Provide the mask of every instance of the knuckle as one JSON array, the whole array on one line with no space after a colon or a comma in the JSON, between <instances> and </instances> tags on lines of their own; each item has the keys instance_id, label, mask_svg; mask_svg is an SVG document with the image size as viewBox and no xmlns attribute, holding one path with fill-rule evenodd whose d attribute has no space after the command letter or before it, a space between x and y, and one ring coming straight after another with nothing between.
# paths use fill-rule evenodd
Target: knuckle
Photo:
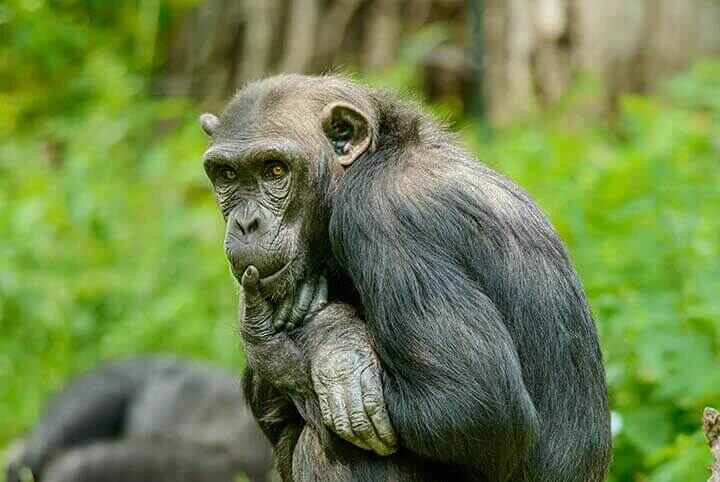
<instances>
[{"instance_id":1,"label":"knuckle","mask_svg":"<svg viewBox=\"0 0 720 482\"><path fill-rule=\"evenodd\" d=\"M369 434L373 432L373 427L369 420L364 413L353 413L351 416L351 424L354 431L359 434Z\"/></svg>"},{"instance_id":2,"label":"knuckle","mask_svg":"<svg viewBox=\"0 0 720 482\"><path fill-rule=\"evenodd\" d=\"M344 438L349 438L347 439L353 438L353 433L350 424L346 421L336 421L334 425L334 429L336 433Z\"/></svg>"},{"instance_id":3,"label":"knuckle","mask_svg":"<svg viewBox=\"0 0 720 482\"><path fill-rule=\"evenodd\" d=\"M315 380L314 385L315 392L320 401L321 408L323 408L323 405L327 406L327 402L324 400L328 395L328 391L325 385L316 381Z\"/></svg>"},{"instance_id":4,"label":"knuckle","mask_svg":"<svg viewBox=\"0 0 720 482\"><path fill-rule=\"evenodd\" d=\"M349 374L345 366L332 362L325 361L316 364L312 370L315 378L316 378L324 383L335 383L348 378Z\"/></svg>"},{"instance_id":5,"label":"knuckle","mask_svg":"<svg viewBox=\"0 0 720 482\"><path fill-rule=\"evenodd\" d=\"M322 412L321 415L323 424L327 427L333 429L335 428L333 424L332 418L329 412Z\"/></svg>"},{"instance_id":6,"label":"knuckle","mask_svg":"<svg viewBox=\"0 0 720 482\"><path fill-rule=\"evenodd\" d=\"M390 447L395 448L397 444L397 440L395 435L392 430L380 430L379 428L380 436L384 443Z\"/></svg>"},{"instance_id":7,"label":"knuckle","mask_svg":"<svg viewBox=\"0 0 720 482\"><path fill-rule=\"evenodd\" d=\"M320 407L320 412L322 420L324 425L330 427L333 425L332 418L332 413L328 406L325 404L326 405L321 404Z\"/></svg>"},{"instance_id":8,"label":"knuckle","mask_svg":"<svg viewBox=\"0 0 720 482\"><path fill-rule=\"evenodd\" d=\"M384 408L382 399L378 395L374 394L366 394L363 398L363 404L366 411L370 414L376 414L380 412Z\"/></svg>"}]
</instances>

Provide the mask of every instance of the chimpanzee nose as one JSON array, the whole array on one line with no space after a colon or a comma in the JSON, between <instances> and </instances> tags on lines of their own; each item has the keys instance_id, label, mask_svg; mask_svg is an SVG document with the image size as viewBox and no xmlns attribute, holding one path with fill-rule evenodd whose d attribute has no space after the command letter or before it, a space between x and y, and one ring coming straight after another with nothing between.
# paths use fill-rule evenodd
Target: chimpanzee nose
<instances>
[{"instance_id":1,"label":"chimpanzee nose","mask_svg":"<svg viewBox=\"0 0 720 482\"><path fill-rule=\"evenodd\" d=\"M234 217L235 226L242 236L247 236L257 231L260 226L260 221L257 209L249 207L245 209L240 213Z\"/></svg>"}]
</instances>

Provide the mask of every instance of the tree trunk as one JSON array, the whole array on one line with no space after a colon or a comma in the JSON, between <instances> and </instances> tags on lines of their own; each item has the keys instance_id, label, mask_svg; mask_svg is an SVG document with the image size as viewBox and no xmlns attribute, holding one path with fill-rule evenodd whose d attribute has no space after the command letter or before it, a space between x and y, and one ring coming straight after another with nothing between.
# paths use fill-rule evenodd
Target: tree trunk
<instances>
[{"instance_id":1,"label":"tree trunk","mask_svg":"<svg viewBox=\"0 0 720 482\"><path fill-rule=\"evenodd\" d=\"M239 75L235 76L234 83L236 88L241 88L244 82L261 78L272 70L271 60L273 40L278 26L279 4L278 0L265 0L261 2L246 2L244 13L246 19L253 19L247 23L242 49L238 49L238 56L235 61L235 65L239 67Z\"/></svg>"},{"instance_id":2,"label":"tree trunk","mask_svg":"<svg viewBox=\"0 0 720 482\"><path fill-rule=\"evenodd\" d=\"M316 43L315 35L318 27L319 7L318 0L290 0L290 16L286 26L287 30L283 59L280 65L280 70L286 72L304 72L308 70L311 64Z\"/></svg>"},{"instance_id":3,"label":"tree trunk","mask_svg":"<svg viewBox=\"0 0 720 482\"><path fill-rule=\"evenodd\" d=\"M524 116L563 97L580 73L589 73L600 81L601 94L592 99L592 110L611 113L621 92L645 91L702 56L720 52L720 0L282 0L206 0L192 10L170 41L167 70L160 89L169 94L192 95L217 105L247 81L278 72L325 72L339 66L351 66L363 71L379 71L397 62L401 41L423 26L437 21L447 25L450 32L459 32L421 58L415 69L432 100L463 99L477 108L467 110L479 113L482 105L493 123L502 124Z\"/></svg>"},{"instance_id":4,"label":"tree trunk","mask_svg":"<svg viewBox=\"0 0 720 482\"><path fill-rule=\"evenodd\" d=\"M711 475L707 482L720 482L720 412L712 408L707 407L704 411L703 422L703 428L710 447L714 462L710 468L711 471Z\"/></svg>"},{"instance_id":5,"label":"tree trunk","mask_svg":"<svg viewBox=\"0 0 720 482\"><path fill-rule=\"evenodd\" d=\"M644 91L653 87L661 80L685 68L696 58L720 52L720 2L712 0L541 0L486 0L486 90L491 118L498 124L524 116L537 105L546 105L556 100L567 91L576 73L589 73L598 79L602 90L595 107L604 112L614 109L619 94L628 91Z\"/></svg>"},{"instance_id":6,"label":"tree trunk","mask_svg":"<svg viewBox=\"0 0 720 482\"><path fill-rule=\"evenodd\" d=\"M365 46L365 65L372 70L380 70L391 65L396 58L397 49L401 33L400 0L384 0L375 2L371 11L369 25L366 31Z\"/></svg>"}]
</instances>

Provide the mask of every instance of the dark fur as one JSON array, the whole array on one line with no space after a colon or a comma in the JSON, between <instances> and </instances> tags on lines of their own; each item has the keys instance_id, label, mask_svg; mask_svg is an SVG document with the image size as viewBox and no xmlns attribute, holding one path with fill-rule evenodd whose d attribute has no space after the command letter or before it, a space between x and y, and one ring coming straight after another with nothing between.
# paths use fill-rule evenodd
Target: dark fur
<instances>
[{"instance_id":1,"label":"dark fur","mask_svg":"<svg viewBox=\"0 0 720 482\"><path fill-rule=\"evenodd\" d=\"M245 472L254 480L264 480L271 467L269 448L255 422L245 408L238 381L220 369L202 364L168 357L143 357L109 363L84 375L62 390L50 403L44 416L26 440L21 455L8 469L8 482L18 482L22 466L30 469L38 482L169 482L234 481L238 473Z\"/></svg>"},{"instance_id":2,"label":"dark fur","mask_svg":"<svg viewBox=\"0 0 720 482\"><path fill-rule=\"evenodd\" d=\"M604 480L610 457L609 415L604 372L595 328L581 284L557 234L535 203L514 183L475 160L455 144L451 136L415 108L387 95L336 77L281 76L250 85L235 98L222 117L214 141L221 146L244 146L280 137L294 141L293 157L304 159L304 192L292 194L304 198L306 254L302 265L281 289L288 293L297 279L312 271L329 271L331 308L350 302L360 313L334 308L289 334L309 364L314 343L342 343L343 337L331 332L351 327L367 335L382 364L384 397L402 449L396 454L385 458L358 449L327 433L316 420L312 397L298 403L260 373L274 351L253 361L246 379L246 396L275 447L286 479L292 471L297 480L439 480L595 482ZM343 174L334 162L331 142L323 135L319 113L331 101L345 101L367 114L372 146ZM231 158L241 151L225 148Z\"/></svg>"},{"instance_id":3,"label":"dark fur","mask_svg":"<svg viewBox=\"0 0 720 482\"><path fill-rule=\"evenodd\" d=\"M603 369L594 325L580 284L558 236L533 202L516 186L449 143L446 135L411 109L378 101L378 148L346 173L335 196L330 227L333 250L360 293L368 325L386 373L385 395L394 424L405 445L430 457L477 464L488 480L580 481L603 480L609 457L609 420Z\"/></svg>"}]
</instances>

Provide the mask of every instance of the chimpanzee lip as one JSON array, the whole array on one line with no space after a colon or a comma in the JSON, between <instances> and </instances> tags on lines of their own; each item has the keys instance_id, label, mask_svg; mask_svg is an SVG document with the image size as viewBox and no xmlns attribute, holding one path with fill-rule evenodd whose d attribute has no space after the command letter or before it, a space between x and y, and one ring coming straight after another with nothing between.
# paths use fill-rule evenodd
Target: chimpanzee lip
<instances>
[{"instance_id":1,"label":"chimpanzee lip","mask_svg":"<svg viewBox=\"0 0 720 482\"><path fill-rule=\"evenodd\" d=\"M262 288L272 283L280 278L288 271L292 264L295 259L295 256L284 265L284 266L274 273L266 277L260 279L259 283Z\"/></svg>"}]
</instances>

